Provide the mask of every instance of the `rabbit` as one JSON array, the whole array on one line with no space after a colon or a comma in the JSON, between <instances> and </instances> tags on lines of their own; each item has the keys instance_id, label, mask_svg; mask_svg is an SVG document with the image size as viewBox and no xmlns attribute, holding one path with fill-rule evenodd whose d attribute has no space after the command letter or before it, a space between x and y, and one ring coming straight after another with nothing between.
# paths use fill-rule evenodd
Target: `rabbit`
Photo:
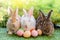
<instances>
[{"instance_id":1,"label":"rabbit","mask_svg":"<svg viewBox=\"0 0 60 40\"><path fill-rule=\"evenodd\" d=\"M36 29L41 29L43 34L46 35L51 36L53 34L54 30L54 26L50 18L51 14L52 11L53 13L53 10L50 11L46 17L43 12L40 10L39 11L39 15L36 21Z\"/></svg>"},{"instance_id":2,"label":"rabbit","mask_svg":"<svg viewBox=\"0 0 60 40\"><path fill-rule=\"evenodd\" d=\"M7 26L7 30L8 34L12 34L17 32L17 31L21 26L21 18L18 14L18 9L17 7L15 11L12 11L12 8L8 7L8 10L9 18L6 25Z\"/></svg>"},{"instance_id":3,"label":"rabbit","mask_svg":"<svg viewBox=\"0 0 60 40\"><path fill-rule=\"evenodd\" d=\"M33 15L33 12L34 8L32 6L28 12L24 9L23 8L24 15L22 15L21 20L21 26L26 32L26 30L31 31L35 29L36 27L36 21Z\"/></svg>"}]
</instances>

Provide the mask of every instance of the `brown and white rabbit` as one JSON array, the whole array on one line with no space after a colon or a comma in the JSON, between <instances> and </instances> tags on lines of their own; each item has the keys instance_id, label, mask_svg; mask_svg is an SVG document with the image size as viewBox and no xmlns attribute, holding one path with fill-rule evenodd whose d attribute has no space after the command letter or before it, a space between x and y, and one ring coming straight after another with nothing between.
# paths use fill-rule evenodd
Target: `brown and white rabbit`
<instances>
[{"instance_id":1,"label":"brown and white rabbit","mask_svg":"<svg viewBox=\"0 0 60 40\"><path fill-rule=\"evenodd\" d=\"M24 9L23 10L24 14L21 18L21 27L25 30L29 30L30 31L36 28L36 21L33 15L33 12L34 8L32 6L28 12Z\"/></svg>"},{"instance_id":2,"label":"brown and white rabbit","mask_svg":"<svg viewBox=\"0 0 60 40\"><path fill-rule=\"evenodd\" d=\"M8 13L10 16L8 20L6 25L7 27L8 34L12 34L16 32L20 27L20 21L21 19L19 15L18 14L18 8L14 11L10 8L8 8Z\"/></svg>"},{"instance_id":3,"label":"brown and white rabbit","mask_svg":"<svg viewBox=\"0 0 60 40\"><path fill-rule=\"evenodd\" d=\"M36 29L41 29L43 34L50 36L53 34L54 30L54 26L51 20L50 21L51 12L53 12L53 10L50 11L46 17L43 12L40 10L39 11L39 15L36 21Z\"/></svg>"}]
</instances>

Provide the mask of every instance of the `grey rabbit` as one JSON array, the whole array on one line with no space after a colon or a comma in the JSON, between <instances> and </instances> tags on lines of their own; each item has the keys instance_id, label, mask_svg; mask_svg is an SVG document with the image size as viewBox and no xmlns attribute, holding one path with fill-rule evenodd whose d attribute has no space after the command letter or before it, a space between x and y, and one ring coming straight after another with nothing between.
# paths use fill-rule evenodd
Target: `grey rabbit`
<instances>
[{"instance_id":1,"label":"grey rabbit","mask_svg":"<svg viewBox=\"0 0 60 40\"><path fill-rule=\"evenodd\" d=\"M39 15L36 21L36 29L41 29L43 34L46 35L51 36L53 34L54 30L54 26L50 18L51 14L53 11L54 10L50 10L47 16L45 16L43 12L40 10L39 11Z\"/></svg>"}]
</instances>

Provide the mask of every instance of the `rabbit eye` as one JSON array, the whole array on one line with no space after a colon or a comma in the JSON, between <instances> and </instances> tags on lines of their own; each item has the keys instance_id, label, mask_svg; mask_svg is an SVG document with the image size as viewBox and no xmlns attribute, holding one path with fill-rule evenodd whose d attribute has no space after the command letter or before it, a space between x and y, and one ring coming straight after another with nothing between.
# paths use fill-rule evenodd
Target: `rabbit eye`
<instances>
[{"instance_id":1,"label":"rabbit eye","mask_svg":"<svg viewBox=\"0 0 60 40\"><path fill-rule=\"evenodd\" d=\"M43 24L41 20L40 24Z\"/></svg>"},{"instance_id":2,"label":"rabbit eye","mask_svg":"<svg viewBox=\"0 0 60 40\"><path fill-rule=\"evenodd\" d=\"M44 23L45 25L45 22Z\"/></svg>"},{"instance_id":3,"label":"rabbit eye","mask_svg":"<svg viewBox=\"0 0 60 40\"><path fill-rule=\"evenodd\" d=\"M18 21L18 19L15 20Z\"/></svg>"},{"instance_id":4,"label":"rabbit eye","mask_svg":"<svg viewBox=\"0 0 60 40\"><path fill-rule=\"evenodd\" d=\"M41 23L42 25L42 22Z\"/></svg>"}]
</instances>

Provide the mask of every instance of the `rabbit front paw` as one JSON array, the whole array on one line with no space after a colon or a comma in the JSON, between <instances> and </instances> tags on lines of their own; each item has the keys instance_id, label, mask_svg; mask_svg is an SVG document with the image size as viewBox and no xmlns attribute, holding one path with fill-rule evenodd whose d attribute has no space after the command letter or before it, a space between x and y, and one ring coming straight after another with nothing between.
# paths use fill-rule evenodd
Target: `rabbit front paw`
<instances>
[{"instance_id":1,"label":"rabbit front paw","mask_svg":"<svg viewBox=\"0 0 60 40\"><path fill-rule=\"evenodd\" d=\"M7 34L11 35L14 34L10 31L8 31Z\"/></svg>"}]
</instances>

